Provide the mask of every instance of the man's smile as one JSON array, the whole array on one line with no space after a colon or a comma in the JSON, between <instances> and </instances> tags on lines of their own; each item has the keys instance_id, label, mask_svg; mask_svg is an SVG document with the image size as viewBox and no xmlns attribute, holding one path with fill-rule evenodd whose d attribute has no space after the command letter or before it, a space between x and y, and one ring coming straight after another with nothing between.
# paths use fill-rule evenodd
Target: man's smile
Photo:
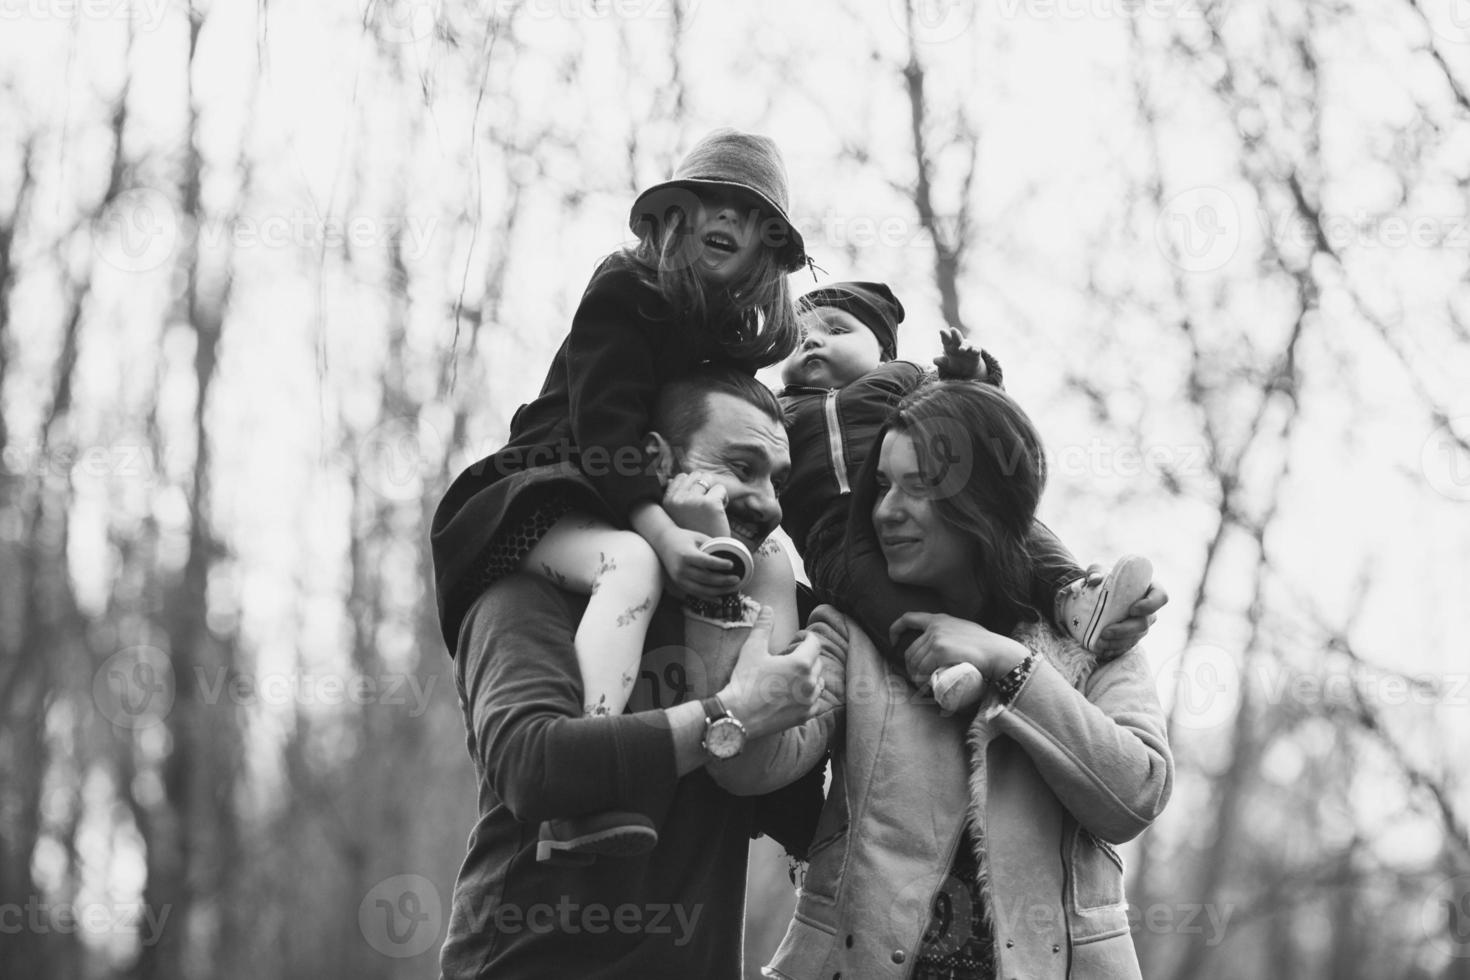
<instances>
[{"instance_id":1,"label":"man's smile","mask_svg":"<svg viewBox=\"0 0 1470 980\"><path fill-rule=\"evenodd\" d=\"M765 524L739 520L730 517L729 524L732 535L746 543L753 544L759 544L767 536L768 530Z\"/></svg>"}]
</instances>

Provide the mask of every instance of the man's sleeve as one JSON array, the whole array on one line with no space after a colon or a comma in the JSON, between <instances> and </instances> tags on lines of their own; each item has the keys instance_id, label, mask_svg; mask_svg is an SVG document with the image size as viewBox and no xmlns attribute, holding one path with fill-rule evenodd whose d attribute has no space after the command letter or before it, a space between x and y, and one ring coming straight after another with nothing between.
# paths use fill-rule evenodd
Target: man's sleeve
<instances>
[{"instance_id":1,"label":"man's sleeve","mask_svg":"<svg viewBox=\"0 0 1470 980\"><path fill-rule=\"evenodd\" d=\"M764 834L777 842L790 854L799 860L804 860L814 837L819 816L825 801L825 782L827 759L825 754L817 765L805 775L786 786L765 795L753 798L754 820L753 837Z\"/></svg>"},{"instance_id":2,"label":"man's sleeve","mask_svg":"<svg viewBox=\"0 0 1470 980\"><path fill-rule=\"evenodd\" d=\"M482 776L518 820L535 821L612 809L647 812L673 793L677 780L673 741L664 711L588 718L582 715L582 688L573 645L574 625L581 610L574 599L534 576L515 574L502 579L474 604L464 622L456 659L462 674L470 732L470 750Z\"/></svg>"}]
</instances>

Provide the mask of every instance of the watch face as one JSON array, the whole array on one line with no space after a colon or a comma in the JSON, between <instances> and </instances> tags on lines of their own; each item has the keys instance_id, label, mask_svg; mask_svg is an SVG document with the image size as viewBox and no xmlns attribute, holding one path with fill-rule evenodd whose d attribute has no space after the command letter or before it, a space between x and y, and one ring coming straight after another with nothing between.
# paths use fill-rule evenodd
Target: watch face
<instances>
[{"instance_id":1,"label":"watch face","mask_svg":"<svg viewBox=\"0 0 1470 980\"><path fill-rule=\"evenodd\" d=\"M733 718L725 717L712 721L708 726L705 737L705 748L716 759L731 759L742 750L746 739L746 734L742 725Z\"/></svg>"}]
</instances>

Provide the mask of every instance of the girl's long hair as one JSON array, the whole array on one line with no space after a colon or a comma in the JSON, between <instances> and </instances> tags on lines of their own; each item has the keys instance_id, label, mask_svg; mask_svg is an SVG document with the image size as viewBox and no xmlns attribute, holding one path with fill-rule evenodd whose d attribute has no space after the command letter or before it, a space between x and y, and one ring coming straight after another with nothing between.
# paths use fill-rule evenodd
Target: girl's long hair
<instances>
[{"instance_id":1,"label":"girl's long hair","mask_svg":"<svg viewBox=\"0 0 1470 980\"><path fill-rule=\"evenodd\" d=\"M991 630L1008 634L1021 622L1044 618L1030 601L1033 558L1027 544L1046 477L1046 464L1039 435L1027 415L1014 400L994 386L972 381L928 382L903 399L878 436L854 489L849 534L876 548L873 512L878 501L877 478L881 442L889 431L908 435L913 441L921 472L929 483L933 509L942 523L970 542L977 560L972 573L984 607L980 622Z\"/></svg>"},{"instance_id":2,"label":"girl's long hair","mask_svg":"<svg viewBox=\"0 0 1470 980\"><path fill-rule=\"evenodd\" d=\"M690 237L687 214L683 208L671 207L661 228L655 221L644 224L637 244L625 252L639 276L662 295L675 315L685 319L697 329L706 330L730 359L758 368L782 361L796 348L801 337L793 300L778 248L763 234L775 220L762 215L758 229L763 243L746 275L727 287L708 287L689 259Z\"/></svg>"}]
</instances>

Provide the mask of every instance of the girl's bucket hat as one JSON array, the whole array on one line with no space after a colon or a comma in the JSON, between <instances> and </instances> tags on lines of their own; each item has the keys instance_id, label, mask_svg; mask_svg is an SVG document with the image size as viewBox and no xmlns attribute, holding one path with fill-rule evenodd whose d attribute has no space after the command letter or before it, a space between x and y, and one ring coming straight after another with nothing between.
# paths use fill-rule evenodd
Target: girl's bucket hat
<instances>
[{"instance_id":1,"label":"girl's bucket hat","mask_svg":"<svg viewBox=\"0 0 1470 980\"><path fill-rule=\"evenodd\" d=\"M681 161L671 180L649 187L640 194L631 209L629 223L633 232L641 234L649 222L659 228L672 208L690 210L693 204L687 192L717 187L738 189L754 197L765 211L759 232L763 242L775 248L783 266L789 273L807 264L803 238L788 217L789 197L786 170L778 148L768 137L723 128L712 132L701 139Z\"/></svg>"}]
</instances>

